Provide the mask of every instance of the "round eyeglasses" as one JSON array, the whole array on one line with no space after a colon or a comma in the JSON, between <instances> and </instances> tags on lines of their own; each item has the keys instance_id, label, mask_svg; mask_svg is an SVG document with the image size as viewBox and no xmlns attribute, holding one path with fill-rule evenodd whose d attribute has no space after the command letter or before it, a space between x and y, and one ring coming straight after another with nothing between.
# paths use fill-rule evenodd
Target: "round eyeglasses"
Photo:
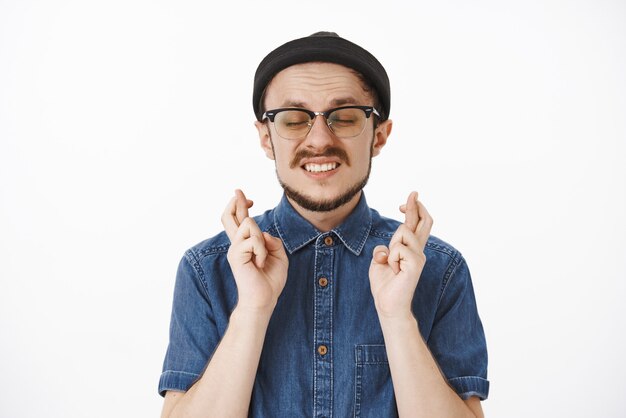
<instances>
[{"instance_id":1,"label":"round eyeglasses","mask_svg":"<svg viewBox=\"0 0 626 418\"><path fill-rule=\"evenodd\" d=\"M262 116L262 120L269 119L270 122L274 123L278 135L287 140L299 140L305 138L310 131L317 116L324 116L326 124L333 134L339 138L349 138L358 136L364 131L367 121L372 114L380 117L379 112L374 108L370 106L344 106L321 112L316 112L300 108L282 108L266 111Z\"/></svg>"}]
</instances>

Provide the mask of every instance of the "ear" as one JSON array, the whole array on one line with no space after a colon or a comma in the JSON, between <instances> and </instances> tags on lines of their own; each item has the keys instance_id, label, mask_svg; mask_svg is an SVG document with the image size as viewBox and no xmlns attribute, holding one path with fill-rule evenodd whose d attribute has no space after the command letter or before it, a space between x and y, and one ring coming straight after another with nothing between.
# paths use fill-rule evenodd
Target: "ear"
<instances>
[{"instance_id":1,"label":"ear","mask_svg":"<svg viewBox=\"0 0 626 418\"><path fill-rule=\"evenodd\" d=\"M388 137L391 133L392 129L392 121L388 119L378 125L375 130L374 135L374 139L372 147L372 156L377 156L385 145L387 141Z\"/></svg>"},{"instance_id":2,"label":"ear","mask_svg":"<svg viewBox=\"0 0 626 418\"><path fill-rule=\"evenodd\" d=\"M275 158L269 132L269 128L268 124L259 121L255 121L255 126L257 129L259 136L261 148L264 150L266 155L269 159L274 160Z\"/></svg>"}]
</instances>

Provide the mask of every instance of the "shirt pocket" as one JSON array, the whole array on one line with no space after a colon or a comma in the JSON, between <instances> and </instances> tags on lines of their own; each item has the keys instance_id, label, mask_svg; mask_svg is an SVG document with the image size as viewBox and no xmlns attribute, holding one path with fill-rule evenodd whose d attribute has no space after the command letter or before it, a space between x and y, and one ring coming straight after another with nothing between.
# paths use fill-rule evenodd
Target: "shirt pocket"
<instances>
[{"instance_id":1,"label":"shirt pocket","mask_svg":"<svg viewBox=\"0 0 626 418\"><path fill-rule=\"evenodd\" d=\"M373 418L398 417L398 415L385 345L371 345L363 344L355 346L355 395L354 416L361 418Z\"/></svg>"}]
</instances>

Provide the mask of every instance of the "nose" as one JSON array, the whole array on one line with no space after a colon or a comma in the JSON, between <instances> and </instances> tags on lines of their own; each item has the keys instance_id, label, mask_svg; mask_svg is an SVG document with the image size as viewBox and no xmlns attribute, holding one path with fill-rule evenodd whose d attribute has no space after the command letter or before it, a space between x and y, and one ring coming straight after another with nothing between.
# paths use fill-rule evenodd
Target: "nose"
<instances>
[{"instance_id":1,"label":"nose","mask_svg":"<svg viewBox=\"0 0 626 418\"><path fill-rule=\"evenodd\" d=\"M334 142L336 139L329 127L325 118L323 115L317 115L312 121L312 126L305 140L305 144L307 147L319 149L324 149Z\"/></svg>"}]
</instances>

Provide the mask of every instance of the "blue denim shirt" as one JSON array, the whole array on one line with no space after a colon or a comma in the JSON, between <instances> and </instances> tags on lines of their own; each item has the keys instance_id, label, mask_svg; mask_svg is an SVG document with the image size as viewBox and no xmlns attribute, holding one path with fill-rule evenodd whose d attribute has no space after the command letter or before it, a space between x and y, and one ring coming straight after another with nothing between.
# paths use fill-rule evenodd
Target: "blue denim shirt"
<instances>
[{"instance_id":1,"label":"blue denim shirt","mask_svg":"<svg viewBox=\"0 0 626 418\"><path fill-rule=\"evenodd\" d=\"M363 195L357 207L341 225L329 232L321 233L295 211L284 196L278 207L254 218L261 229L282 239L289 258L288 279L270 320L252 393L249 417L397 417L397 410L383 336L370 289L368 272L374 246L388 243L400 223L381 216L368 207ZM465 261L459 252L441 240L431 236L425 248L427 260L414 295L412 308L423 337L449 383L463 399L476 395L484 400L488 394L486 342L477 309L469 271ZM177 272L170 329L170 339L159 384L160 394L168 390L186 391L199 378L228 325L229 316L237 302L237 289L226 256L230 241L223 232L187 250Z\"/></svg>"}]
</instances>

